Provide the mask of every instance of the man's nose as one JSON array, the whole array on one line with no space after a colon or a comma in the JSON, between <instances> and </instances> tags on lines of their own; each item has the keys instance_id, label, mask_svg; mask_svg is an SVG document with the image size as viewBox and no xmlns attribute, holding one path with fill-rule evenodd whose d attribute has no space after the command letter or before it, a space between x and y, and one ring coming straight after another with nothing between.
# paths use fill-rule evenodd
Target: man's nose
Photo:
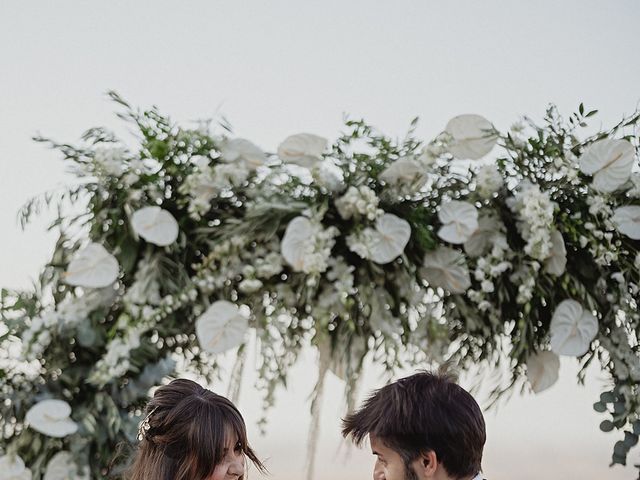
<instances>
[{"instance_id":1,"label":"man's nose","mask_svg":"<svg viewBox=\"0 0 640 480\"><path fill-rule=\"evenodd\" d=\"M384 472L382 468L380 466L376 465L374 468L373 473L373 480L385 480Z\"/></svg>"}]
</instances>

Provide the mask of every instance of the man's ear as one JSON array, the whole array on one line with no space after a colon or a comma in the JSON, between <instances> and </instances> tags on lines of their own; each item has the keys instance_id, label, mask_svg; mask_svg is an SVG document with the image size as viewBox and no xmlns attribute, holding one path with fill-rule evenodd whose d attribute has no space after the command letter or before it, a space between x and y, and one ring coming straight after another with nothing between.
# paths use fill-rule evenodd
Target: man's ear
<instances>
[{"instance_id":1,"label":"man's ear","mask_svg":"<svg viewBox=\"0 0 640 480\"><path fill-rule=\"evenodd\" d=\"M413 463L414 468L417 474L419 479L433 479L438 469L438 460L436 454L433 450L429 450L421 453L418 457Z\"/></svg>"}]
</instances>

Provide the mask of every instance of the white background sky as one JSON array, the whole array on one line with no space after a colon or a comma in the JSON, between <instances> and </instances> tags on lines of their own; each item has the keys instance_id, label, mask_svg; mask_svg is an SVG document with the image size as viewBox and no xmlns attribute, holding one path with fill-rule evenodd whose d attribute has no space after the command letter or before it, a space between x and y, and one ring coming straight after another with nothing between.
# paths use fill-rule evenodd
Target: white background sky
<instances>
[{"instance_id":1,"label":"white background sky","mask_svg":"<svg viewBox=\"0 0 640 480\"><path fill-rule=\"evenodd\" d=\"M70 180L58 156L29 140L37 132L73 143L87 127L102 125L123 131L103 93L114 88L136 105L156 104L180 122L223 114L233 123L236 132L272 152L285 136L305 130L334 139L341 126L343 112L364 118L391 135L401 135L413 116L421 116L418 134L427 139L438 133L450 117L462 113L481 113L503 131L523 113L539 119L549 101L568 114L581 102L601 110L596 122L608 125L634 110L639 98L640 61L638 63L640 3L633 1L411 1L380 2L348 1L125 1L95 2L59 0L48 2L2 0L0 12L0 286L27 287L52 251L55 236L44 233L44 220L37 221L23 233L14 221L17 210L27 198ZM630 479L636 477L633 468L607 468L616 434L599 434L598 425L603 418L591 409L606 381L597 369L591 371L585 388L575 386L576 361L563 360L560 380L552 389L539 395L515 396L509 404L486 414L488 433L484 469L488 479ZM290 480L302 478L308 420L308 396L315 380L313 351L292 373L289 391L279 391L267 437L259 437L254 426L260 404L251 391L251 374L246 380L240 407L245 413L257 451L268 460L273 479ZM369 479L373 457L366 451L353 450L347 462L339 454L338 418L342 413L340 381L329 378L323 411L316 479ZM365 390L381 385L376 371L370 371L363 382ZM630 463L640 460L636 449Z\"/></svg>"}]
</instances>

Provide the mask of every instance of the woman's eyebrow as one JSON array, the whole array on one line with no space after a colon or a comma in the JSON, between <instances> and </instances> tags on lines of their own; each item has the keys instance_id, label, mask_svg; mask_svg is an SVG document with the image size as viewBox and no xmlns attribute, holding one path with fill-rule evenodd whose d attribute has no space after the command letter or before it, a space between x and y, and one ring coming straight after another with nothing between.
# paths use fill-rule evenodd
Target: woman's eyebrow
<instances>
[{"instance_id":1,"label":"woman's eyebrow","mask_svg":"<svg viewBox=\"0 0 640 480\"><path fill-rule=\"evenodd\" d=\"M239 442L240 441L236 442L233 446L234 447L224 447L223 449L223 453L224 453L228 452L230 448L234 448L235 450L235 447Z\"/></svg>"}]
</instances>

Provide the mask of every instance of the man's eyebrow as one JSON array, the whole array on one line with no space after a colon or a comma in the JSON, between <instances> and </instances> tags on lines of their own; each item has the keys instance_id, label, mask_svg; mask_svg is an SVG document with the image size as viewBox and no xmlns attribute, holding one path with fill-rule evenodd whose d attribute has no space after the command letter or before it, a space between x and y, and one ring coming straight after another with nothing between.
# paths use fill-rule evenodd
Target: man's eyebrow
<instances>
[{"instance_id":1,"label":"man's eyebrow","mask_svg":"<svg viewBox=\"0 0 640 480\"><path fill-rule=\"evenodd\" d=\"M380 456L382 456L382 454L372 449L372 454Z\"/></svg>"}]
</instances>

